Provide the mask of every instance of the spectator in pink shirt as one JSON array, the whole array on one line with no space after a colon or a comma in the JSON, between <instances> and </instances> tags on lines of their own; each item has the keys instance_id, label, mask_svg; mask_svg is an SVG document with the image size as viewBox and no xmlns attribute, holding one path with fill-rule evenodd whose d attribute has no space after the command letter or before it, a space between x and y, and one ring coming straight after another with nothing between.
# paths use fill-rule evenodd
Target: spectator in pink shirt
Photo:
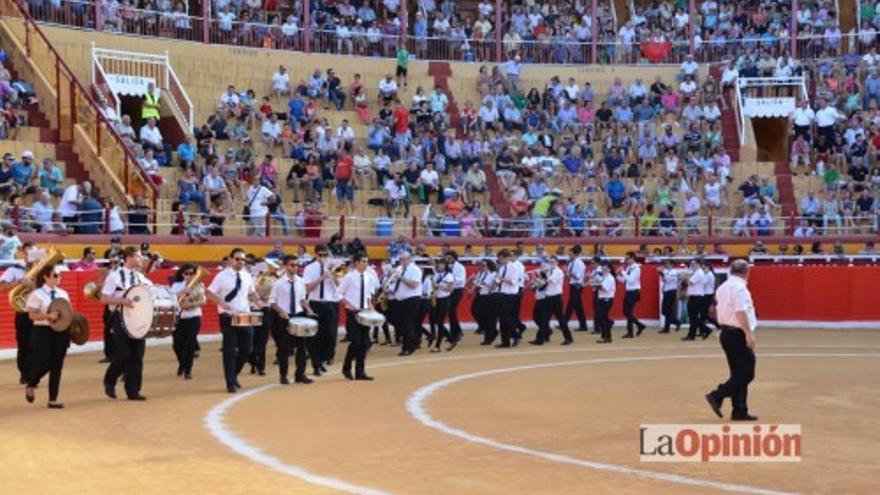
<instances>
[{"instance_id":1,"label":"spectator in pink shirt","mask_svg":"<svg viewBox=\"0 0 880 495\"><path fill-rule=\"evenodd\" d=\"M273 156L268 153L258 167L257 172L261 184L267 187L276 187L278 172L273 160Z\"/></svg>"},{"instance_id":2,"label":"spectator in pink shirt","mask_svg":"<svg viewBox=\"0 0 880 495\"><path fill-rule=\"evenodd\" d=\"M98 267L96 260L96 253L93 247L89 246L89 247L84 248L82 258L81 260L71 263L68 266L71 271L87 271L96 270Z\"/></svg>"}]
</instances>

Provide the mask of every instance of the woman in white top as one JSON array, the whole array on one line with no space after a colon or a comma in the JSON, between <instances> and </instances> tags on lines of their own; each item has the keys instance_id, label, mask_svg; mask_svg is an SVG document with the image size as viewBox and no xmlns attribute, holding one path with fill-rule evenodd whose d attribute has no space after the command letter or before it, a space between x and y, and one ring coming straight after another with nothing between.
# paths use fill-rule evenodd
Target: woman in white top
<instances>
[{"instance_id":1,"label":"woman in white top","mask_svg":"<svg viewBox=\"0 0 880 495\"><path fill-rule=\"evenodd\" d=\"M434 271L429 267L425 267L422 272L421 292L421 296L419 304L419 308L416 317L416 324L419 326L421 334L427 339L429 348L432 346L434 338L424 325L425 318L431 314L431 301L434 290Z\"/></svg>"},{"instance_id":2,"label":"woman in white top","mask_svg":"<svg viewBox=\"0 0 880 495\"><path fill-rule=\"evenodd\" d=\"M478 294L475 299L477 302L476 307L472 307L478 326L477 333L484 335L482 345L489 345L494 338L496 330L498 299L496 296L495 286L495 282L497 274L497 267L495 261L490 259L483 260L485 267L484 273L478 277L475 283Z\"/></svg>"},{"instance_id":3,"label":"woman in white top","mask_svg":"<svg viewBox=\"0 0 880 495\"><path fill-rule=\"evenodd\" d=\"M436 262L436 273L434 276L436 303L432 309L430 317L431 336L430 340L434 340L434 348L430 352L439 352L444 337L451 343L447 349L449 352L456 346L457 342L452 337L444 322L449 310L449 305L450 297L454 287L454 277L450 268L444 258L439 258Z\"/></svg>"},{"instance_id":4,"label":"woman in white top","mask_svg":"<svg viewBox=\"0 0 880 495\"><path fill-rule=\"evenodd\" d=\"M202 301L194 304L189 302L180 304L180 312L173 338L173 349L178 361L177 376L182 376L188 380L192 378L192 369L197 338L201 325L202 307L205 301L202 297ZM196 264L186 263L180 267L174 276L171 291L178 298L192 293L188 287L197 272Z\"/></svg>"},{"instance_id":5,"label":"woman in white top","mask_svg":"<svg viewBox=\"0 0 880 495\"><path fill-rule=\"evenodd\" d=\"M31 352L28 370L29 374L26 390L26 400L32 404L35 399L35 390L42 378L49 372L49 395L48 408L63 409L63 404L57 401L64 362L70 342L69 331L56 332L48 326L60 317L58 311L49 312L49 306L52 301L59 298L69 300L67 292L60 288L60 272L55 264L51 264L42 269L37 276L36 289L32 291L27 299L26 307L33 324L30 344Z\"/></svg>"}]
</instances>

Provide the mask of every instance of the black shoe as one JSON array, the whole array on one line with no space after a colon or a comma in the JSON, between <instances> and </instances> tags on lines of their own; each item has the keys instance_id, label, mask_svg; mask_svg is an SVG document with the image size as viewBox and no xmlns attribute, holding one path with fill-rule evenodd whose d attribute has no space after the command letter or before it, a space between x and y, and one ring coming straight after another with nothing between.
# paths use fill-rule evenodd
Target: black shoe
<instances>
[{"instance_id":1,"label":"black shoe","mask_svg":"<svg viewBox=\"0 0 880 495\"><path fill-rule=\"evenodd\" d=\"M579 328L574 331L583 332L588 332L588 328Z\"/></svg>"},{"instance_id":2,"label":"black shoe","mask_svg":"<svg viewBox=\"0 0 880 495\"><path fill-rule=\"evenodd\" d=\"M683 341L691 341L695 340L695 337L693 336L686 336L680 339Z\"/></svg>"},{"instance_id":3,"label":"black shoe","mask_svg":"<svg viewBox=\"0 0 880 495\"><path fill-rule=\"evenodd\" d=\"M702 334L701 335L702 339L704 340L708 338L712 333L711 330L710 332L706 332Z\"/></svg>"},{"instance_id":4,"label":"black shoe","mask_svg":"<svg viewBox=\"0 0 880 495\"><path fill-rule=\"evenodd\" d=\"M323 363L327 366L331 366L333 364L334 360L331 358L327 360Z\"/></svg>"},{"instance_id":5,"label":"black shoe","mask_svg":"<svg viewBox=\"0 0 880 495\"><path fill-rule=\"evenodd\" d=\"M130 395L126 398L131 401L146 401L147 397L140 394L136 394L134 395Z\"/></svg>"},{"instance_id":6,"label":"black shoe","mask_svg":"<svg viewBox=\"0 0 880 495\"><path fill-rule=\"evenodd\" d=\"M481 334L485 333L482 331L484 330L478 329L474 332L477 334Z\"/></svg>"},{"instance_id":7,"label":"black shoe","mask_svg":"<svg viewBox=\"0 0 880 495\"><path fill-rule=\"evenodd\" d=\"M637 331L636 336L640 336L643 332L646 327L645 325L640 325Z\"/></svg>"},{"instance_id":8,"label":"black shoe","mask_svg":"<svg viewBox=\"0 0 880 495\"><path fill-rule=\"evenodd\" d=\"M722 402L717 399L716 398L713 393L709 392L704 396L712 409L719 418L724 418L721 410Z\"/></svg>"},{"instance_id":9,"label":"black shoe","mask_svg":"<svg viewBox=\"0 0 880 495\"><path fill-rule=\"evenodd\" d=\"M180 365L177 370L177 376L179 377L183 375L183 369Z\"/></svg>"},{"instance_id":10,"label":"black shoe","mask_svg":"<svg viewBox=\"0 0 880 495\"><path fill-rule=\"evenodd\" d=\"M564 346L572 345L574 341L572 340L574 339L566 339L560 344Z\"/></svg>"},{"instance_id":11,"label":"black shoe","mask_svg":"<svg viewBox=\"0 0 880 495\"><path fill-rule=\"evenodd\" d=\"M591 335L601 335L601 332L599 331L595 331L595 330L590 332Z\"/></svg>"},{"instance_id":12,"label":"black shoe","mask_svg":"<svg viewBox=\"0 0 880 495\"><path fill-rule=\"evenodd\" d=\"M347 343L351 342L351 339L347 337L345 337L339 342L342 343Z\"/></svg>"},{"instance_id":13,"label":"black shoe","mask_svg":"<svg viewBox=\"0 0 880 495\"><path fill-rule=\"evenodd\" d=\"M542 345L545 343L542 341L537 340L534 340L527 342L531 345Z\"/></svg>"},{"instance_id":14,"label":"black shoe","mask_svg":"<svg viewBox=\"0 0 880 495\"><path fill-rule=\"evenodd\" d=\"M49 402L47 405L48 408L53 409L64 409L64 404L59 402Z\"/></svg>"},{"instance_id":15,"label":"black shoe","mask_svg":"<svg viewBox=\"0 0 880 495\"><path fill-rule=\"evenodd\" d=\"M26 400L29 403L33 403L35 400L35 396L34 389L35 388L27 387L25 392Z\"/></svg>"},{"instance_id":16,"label":"black shoe","mask_svg":"<svg viewBox=\"0 0 880 495\"><path fill-rule=\"evenodd\" d=\"M365 374L361 374L356 376L355 375L355 380L362 381L372 381L375 379L371 376L369 376Z\"/></svg>"},{"instance_id":17,"label":"black shoe","mask_svg":"<svg viewBox=\"0 0 880 495\"><path fill-rule=\"evenodd\" d=\"M743 413L739 414L732 414L730 419L734 421L757 421L759 418L755 416L748 413Z\"/></svg>"},{"instance_id":18,"label":"black shoe","mask_svg":"<svg viewBox=\"0 0 880 495\"><path fill-rule=\"evenodd\" d=\"M195 359L199 358L200 352L201 351L196 350L193 354L193 358Z\"/></svg>"},{"instance_id":19,"label":"black shoe","mask_svg":"<svg viewBox=\"0 0 880 495\"><path fill-rule=\"evenodd\" d=\"M408 356L412 354L412 351L407 350L403 350L397 354L399 355L397 356Z\"/></svg>"},{"instance_id":20,"label":"black shoe","mask_svg":"<svg viewBox=\"0 0 880 495\"><path fill-rule=\"evenodd\" d=\"M265 370L263 369L259 369L258 371L258 375L261 376L265 376L266 374Z\"/></svg>"},{"instance_id":21,"label":"black shoe","mask_svg":"<svg viewBox=\"0 0 880 495\"><path fill-rule=\"evenodd\" d=\"M319 377L322 376L322 373L320 368L315 368L313 372L313 376Z\"/></svg>"},{"instance_id":22,"label":"black shoe","mask_svg":"<svg viewBox=\"0 0 880 495\"><path fill-rule=\"evenodd\" d=\"M513 347L517 347L520 344L521 338L519 337L512 339L512 345Z\"/></svg>"},{"instance_id":23,"label":"black shoe","mask_svg":"<svg viewBox=\"0 0 880 495\"><path fill-rule=\"evenodd\" d=\"M495 348L509 348L512 346L509 344L502 344L504 343L495 345Z\"/></svg>"},{"instance_id":24,"label":"black shoe","mask_svg":"<svg viewBox=\"0 0 880 495\"><path fill-rule=\"evenodd\" d=\"M250 370L250 374L256 374L257 370L255 366L251 365Z\"/></svg>"},{"instance_id":25,"label":"black shoe","mask_svg":"<svg viewBox=\"0 0 880 495\"><path fill-rule=\"evenodd\" d=\"M100 360L99 361L100 364L104 364L112 362L111 361L111 359L107 357L105 357Z\"/></svg>"},{"instance_id":26,"label":"black shoe","mask_svg":"<svg viewBox=\"0 0 880 495\"><path fill-rule=\"evenodd\" d=\"M305 376L299 376L295 378L295 383L309 384L314 382L315 381Z\"/></svg>"},{"instance_id":27,"label":"black shoe","mask_svg":"<svg viewBox=\"0 0 880 495\"><path fill-rule=\"evenodd\" d=\"M184 377L185 380L190 380L192 379L192 375L191 372L185 372L183 377Z\"/></svg>"},{"instance_id":28,"label":"black shoe","mask_svg":"<svg viewBox=\"0 0 880 495\"><path fill-rule=\"evenodd\" d=\"M621 337L622 338L626 339L630 339L634 338L634 335L632 333L628 333Z\"/></svg>"},{"instance_id":29,"label":"black shoe","mask_svg":"<svg viewBox=\"0 0 880 495\"><path fill-rule=\"evenodd\" d=\"M678 324L676 326L675 332L679 332L681 328L681 326L682 325Z\"/></svg>"},{"instance_id":30,"label":"black shoe","mask_svg":"<svg viewBox=\"0 0 880 495\"><path fill-rule=\"evenodd\" d=\"M116 399L117 397L115 390L115 385L109 383L105 383L104 385L105 395L112 399Z\"/></svg>"},{"instance_id":31,"label":"black shoe","mask_svg":"<svg viewBox=\"0 0 880 495\"><path fill-rule=\"evenodd\" d=\"M348 370L344 370L343 369L342 374L345 378L349 380L353 380L354 378L350 371Z\"/></svg>"},{"instance_id":32,"label":"black shoe","mask_svg":"<svg viewBox=\"0 0 880 495\"><path fill-rule=\"evenodd\" d=\"M659 333L657 334L667 334L671 332L668 330L661 330L657 332Z\"/></svg>"},{"instance_id":33,"label":"black shoe","mask_svg":"<svg viewBox=\"0 0 880 495\"><path fill-rule=\"evenodd\" d=\"M19 384L24 385L28 384L27 383L27 379L23 377L20 377L19 382Z\"/></svg>"},{"instance_id":34,"label":"black shoe","mask_svg":"<svg viewBox=\"0 0 880 495\"><path fill-rule=\"evenodd\" d=\"M235 386L233 385L227 385L227 389L226 387L228 393L232 394L236 393L237 390Z\"/></svg>"},{"instance_id":35,"label":"black shoe","mask_svg":"<svg viewBox=\"0 0 880 495\"><path fill-rule=\"evenodd\" d=\"M458 344L458 340L455 340L448 346L446 350L448 351L452 351L457 345Z\"/></svg>"},{"instance_id":36,"label":"black shoe","mask_svg":"<svg viewBox=\"0 0 880 495\"><path fill-rule=\"evenodd\" d=\"M290 384L290 382L288 378L286 377L282 377L279 379L279 383L282 385L286 385Z\"/></svg>"},{"instance_id":37,"label":"black shoe","mask_svg":"<svg viewBox=\"0 0 880 495\"><path fill-rule=\"evenodd\" d=\"M612 342L612 340L610 339L601 339L595 342L598 344L607 344Z\"/></svg>"}]
</instances>

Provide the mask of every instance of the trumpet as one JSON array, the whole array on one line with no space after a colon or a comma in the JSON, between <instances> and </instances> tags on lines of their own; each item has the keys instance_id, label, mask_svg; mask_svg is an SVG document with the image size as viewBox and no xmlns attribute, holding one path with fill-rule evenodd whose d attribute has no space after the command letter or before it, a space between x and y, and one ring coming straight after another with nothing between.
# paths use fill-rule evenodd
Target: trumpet
<instances>
[{"instance_id":1,"label":"trumpet","mask_svg":"<svg viewBox=\"0 0 880 495\"><path fill-rule=\"evenodd\" d=\"M403 275L405 269L401 266L397 266L394 270L386 279L383 283L383 290L392 291L392 288Z\"/></svg>"},{"instance_id":2,"label":"trumpet","mask_svg":"<svg viewBox=\"0 0 880 495\"><path fill-rule=\"evenodd\" d=\"M344 258L329 258L324 264L324 271L332 274L334 284L338 285L348 270L348 259Z\"/></svg>"},{"instance_id":3,"label":"trumpet","mask_svg":"<svg viewBox=\"0 0 880 495\"><path fill-rule=\"evenodd\" d=\"M93 301L100 301L100 293L107 275L111 271L107 269L99 269L100 277L95 281L85 284L83 288L83 294L86 300Z\"/></svg>"},{"instance_id":4,"label":"trumpet","mask_svg":"<svg viewBox=\"0 0 880 495\"><path fill-rule=\"evenodd\" d=\"M255 284L255 290L260 299L264 300L268 300L273 285L281 277L281 270L277 263L269 259L265 259L264 261L266 268L257 278ZM193 279L198 278L199 274L203 270L200 266L200 271Z\"/></svg>"}]
</instances>

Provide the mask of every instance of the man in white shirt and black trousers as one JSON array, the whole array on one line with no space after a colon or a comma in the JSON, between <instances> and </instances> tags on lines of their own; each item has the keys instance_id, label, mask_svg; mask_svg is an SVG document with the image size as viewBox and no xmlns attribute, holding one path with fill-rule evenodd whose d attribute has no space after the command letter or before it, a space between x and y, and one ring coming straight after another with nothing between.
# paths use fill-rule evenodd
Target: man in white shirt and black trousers
<instances>
[{"instance_id":1,"label":"man in white shirt and black trousers","mask_svg":"<svg viewBox=\"0 0 880 495\"><path fill-rule=\"evenodd\" d=\"M454 342L460 341L462 337L462 332L458 316L458 308L463 295L467 277L466 269L458 260L458 256L457 252L453 250L448 250L445 255L454 279L454 286L449 301L449 307L448 312L451 336Z\"/></svg>"},{"instance_id":2,"label":"man in white shirt and black trousers","mask_svg":"<svg viewBox=\"0 0 880 495\"><path fill-rule=\"evenodd\" d=\"M680 329L681 324L678 318L678 298L679 278L671 260L667 258L663 261L662 265L658 270L660 275L662 295L661 310L664 320L663 328L657 333L669 333L671 325L676 325L676 332Z\"/></svg>"},{"instance_id":3,"label":"man in white shirt and black trousers","mask_svg":"<svg viewBox=\"0 0 880 495\"><path fill-rule=\"evenodd\" d=\"M613 304L616 288L616 283L612 271L610 261L606 261L600 262L601 276L595 276L597 290L596 321L597 328L601 333L601 338L596 342L602 344L612 343L611 331L613 323L609 316Z\"/></svg>"},{"instance_id":4,"label":"man in white shirt and black trousers","mask_svg":"<svg viewBox=\"0 0 880 495\"><path fill-rule=\"evenodd\" d=\"M30 340L32 332L32 321L29 317L27 312L16 312L14 322L17 347L17 365L20 375L19 384L26 384L29 375L27 370L30 362L29 354L31 349ZM35 283L25 278L27 271L27 263L29 264L28 254L33 248L32 243L26 242L19 249L25 260L8 266L0 277L0 289L9 291L19 285L25 285L33 289Z\"/></svg>"},{"instance_id":5,"label":"man in white shirt and black trousers","mask_svg":"<svg viewBox=\"0 0 880 495\"><path fill-rule=\"evenodd\" d=\"M634 338L633 327L637 327L637 331L636 336L640 336L646 326L637 319L634 313L636 304L640 299L641 277L641 271L640 267L635 260L635 253L630 251L626 255L624 262L624 267L619 271L618 280L625 285L625 294L623 304L623 312L627 320L627 333L621 338Z\"/></svg>"},{"instance_id":6,"label":"man in white shirt and black trousers","mask_svg":"<svg viewBox=\"0 0 880 495\"><path fill-rule=\"evenodd\" d=\"M302 279L298 275L298 259L296 255L286 255L281 259L285 274L274 283L268 301L276 316L273 320L272 330L277 347L276 357L279 367L280 383L284 385L289 384L288 375L289 359L291 352L295 347L295 383L308 384L314 382L305 375L306 363L306 342L316 337L307 338L290 335L288 328L290 317L307 315L311 316L315 315L307 303L307 293Z\"/></svg>"},{"instance_id":7,"label":"man in white shirt and black trousers","mask_svg":"<svg viewBox=\"0 0 880 495\"><path fill-rule=\"evenodd\" d=\"M116 399L115 384L124 373L124 384L128 400L144 401L146 397L140 394L142 382L143 360L145 349L145 339L132 339L125 331L122 316L122 308L132 308L135 301L125 298L125 292L134 285L152 285L151 281L145 276L137 272L142 265L142 255L139 248L131 246L124 249L122 267L107 274L101 292L101 302L109 306L112 312L113 355L104 377L105 394L111 398Z\"/></svg>"},{"instance_id":8,"label":"man in white shirt and black trousers","mask_svg":"<svg viewBox=\"0 0 880 495\"><path fill-rule=\"evenodd\" d=\"M524 254L521 246L516 250L511 252L510 268L514 269L515 279L518 289L517 296L515 300L515 307L513 313L514 321L513 346L518 345L526 328L524 324L521 320L521 304L525 286L525 267L519 258Z\"/></svg>"},{"instance_id":9,"label":"man in white shirt and black trousers","mask_svg":"<svg viewBox=\"0 0 880 495\"><path fill-rule=\"evenodd\" d=\"M249 359L253 343L253 327L232 327L232 315L250 311L250 301L257 297L253 280L245 268L246 258L244 250L240 248L234 248L229 255L229 266L217 274L206 291L207 297L218 305L220 327L222 335L222 346L224 373L228 393L234 393L241 387L237 377Z\"/></svg>"},{"instance_id":10,"label":"man in white shirt and black trousers","mask_svg":"<svg viewBox=\"0 0 880 495\"><path fill-rule=\"evenodd\" d=\"M518 308L518 300L520 293L519 271L511 259L511 252L507 249L502 249L498 254L498 259L501 264L497 281L500 285L499 311L501 343L496 345L497 348L510 348L513 339L513 346L517 346L521 337L516 326L518 319L516 312Z\"/></svg>"},{"instance_id":11,"label":"man in white shirt and black trousers","mask_svg":"<svg viewBox=\"0 0 880 495\"><path fill-rule=\"evenodd\" d=\"M571 249L572 260L568 266L569 288L569 298L565 309L564 320L567 324L570 320L573 313L577 315L579 325L576 331L587 331L586 314L583 305L582 293L585 282L586 269L586 265L581 257L582 249L581 245L575 245Z\"/></svg>"},{"instance_id":12,"label":"man in white shirt and black trousers","mask_svg":"<svg viewBox=\"0 0 880 495\"><path fill-rule=\"evenodd\" d=\"M601 257L595 255L592 260L592 269L591 269L588 281L589 285L593 288L592 300L593 304L593 320L594 328L591 334L601 334L601 327L599 315L597 311L599 303L599 292L602 280L604 280L605 276ZM611 325L613 328L613 320L611 320Z\"/></svg>"},{"instance_id":13,"label":"man in white shirt and black trousers","mask_svg":"<svg viewBox=\"0 0 880 495\"><path fill-rule=\"evenodd\" d=\"M687 284L686 293L688 298L687 303L687 308L689 327L688 335L682 338L682 340L695 340L698 330L701 335L704 335L703 324L701 320L701 314L703 290L705 276L698 260L693 258L690 263L690 268L691 272L687 279Z\"/></svg>"},{"instance_id":14,"label":"man in white shirt and black trousers","mask_svg":"<svg viewBox=\"0 0 880 495\"><path fill-rule=\"evenodd\" d=\"M402 349L398 355L405 356L412 354L418 347L421 323L416 321L421 301L422 271L412 260L412 255L405 251L400 255L400 263L402 274L392 288L393 295L396 302L396 322L395 331L402 334Z\"/></svg>"},{"instance_id":15,"label":"man in white shirt and black trousers","mask_svg":"<svg viewBox=\"0 0 880 495\"><path fill-rule=\"evenodd\" d=\"M748 386L754 379L756 360L754 351L755 343L754 335L757 325L754 305L747 286L749 266L746 260L735 260L730 267L730 276L718 289L716 295L718 320L721 327L721 344L726 356L730 370L730 378L705 396L712 409L719 417L723 417L721 410L724 399L730 397L733 406L731 420L754 421L759 418L749 413L747 402Z\"/></svg>"},{"instance_id":16,"label":"man in white shirt and black trousers","mask_svg":"<svg viewBox=\"0 0 880 495\"><path fill-rule=\"evenodd\" d=\"M348 272L340 282L338 289L341 298L341 302L346 310L346 331L350 338L349 345L343 362L342 373L348 380L373 380L373 377L367 375L365 371L365 360L370 341L369 336L369 328L357 322L357 314L362 310L371 308L371 295L376 287L374 279L366 273L368 259L364 253L357 253L353 259L353 269ZM355 368L355 375L351 371L353 361Z\"/></svg>"},{"instance_id":17,"label":"man in white shirt and black trousers","mask_svg":"<svg viewBox=\"0 0 880 495\"><path fill-rule=\"evenodd\" d=\"M549 322L552 317L556 318L565 340L560 345L571 345L573 341L572 335L563 316L562 296L564 279L564 274L559 267L557 258L551 256L547 262L547 272L546 285L544 289L544 301L545 309L544 316L546 319L545 331L542 335L538 335L533 343L540 345L549 341L551 329Z\"/></svg>"},{"instance_id":18,"label":"man in white shirt and black trousers","mask_svg":"<svg viewBox=\"0 0 880 495\"><path fill-rule=\"evenodd\" d=\"M318 244L315 248L315 259L304 268L303 277L311 309L317 315L318 323L318 333L307 344L315 376L320 376L321 372L326 372L325 365L332 364L335 354L336 342L338 334L339 312L339 300L332 272L325 267L325 263L329 254L329 250L325 244Z\"/></svg>"}]
</instances>

